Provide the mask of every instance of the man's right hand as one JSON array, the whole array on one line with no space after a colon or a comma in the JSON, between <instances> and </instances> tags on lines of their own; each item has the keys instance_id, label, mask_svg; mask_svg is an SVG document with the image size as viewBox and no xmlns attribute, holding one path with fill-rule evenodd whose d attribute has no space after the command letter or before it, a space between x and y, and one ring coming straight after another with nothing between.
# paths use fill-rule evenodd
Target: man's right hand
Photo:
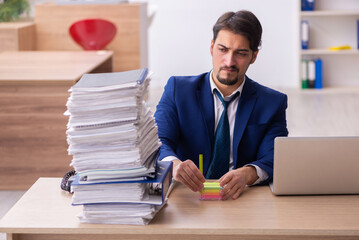
<instances>
[{"instance_id":1,"label":"man's right hand","mask_svg":"<svg viewBox=\"0 0 359 240\"><path fill-rule=\"evenodd\" d=\"M191 160L187 160L183 162L179 159L175 159L174 161L173 159L173 176L175 180L181 182L193 191L195 192L199 191L204 187L203 183L206 181L204 176L203 175L197 167Z\"/></svg>"}]
</instances>

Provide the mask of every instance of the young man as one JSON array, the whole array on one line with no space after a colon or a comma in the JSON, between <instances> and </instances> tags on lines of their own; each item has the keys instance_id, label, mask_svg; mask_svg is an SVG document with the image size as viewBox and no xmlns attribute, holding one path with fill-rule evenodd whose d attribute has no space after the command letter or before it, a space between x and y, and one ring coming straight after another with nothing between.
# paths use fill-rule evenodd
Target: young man
<instances>
[{"instance_id":1,"label":"young man","mask_svg":"<svg viewBox=\"0 0 359 240\"><path fill-rule=\"evenodd\" d=\"M173 175L175 180L181 182L193 191L198 191L202 188L206 178L213 179L219 179L220 185L225 187L221 192L223 199L238 198L247 185L266 183L272 180L273 172L273 153L275 136L288 136L286 121L287 96L283 94L263 86L253 81L245 75L248 68L256 60L261 42L262 28L260 23L254 14L248 11L226 12L217 21L213 28L213 37L210 48L213 65L212 71L197 76L181 77L170 77L156 111L155 116L162 145L159 160L170 160L174 162ZM198 169L198 154L203 154L203 176Z\"/></svg>"}]
</instances>

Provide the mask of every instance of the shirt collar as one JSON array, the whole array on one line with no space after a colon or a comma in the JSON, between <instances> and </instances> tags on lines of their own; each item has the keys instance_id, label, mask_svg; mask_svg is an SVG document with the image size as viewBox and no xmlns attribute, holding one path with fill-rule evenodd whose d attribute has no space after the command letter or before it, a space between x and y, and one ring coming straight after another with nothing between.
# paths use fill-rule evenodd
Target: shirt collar
<instances>
[{"instance_id":1,"label":"shirt collar","mask_svg":"<svg viewBox=\"0 0 359 240\"><path fill-rule=\"evenodd\" d=\"M219 90L215 84L212 76L213 70L211 70L209 78L212 94L214 94L214 89L217 89L218 91L222 96L223 98L223 95L220 90ZM240 86L228 96L224 97L224 98L226 101L236 94L236 92L239 92L241 95L245 81L245 77L244 80Z\"/></svg>"}]
</instances>

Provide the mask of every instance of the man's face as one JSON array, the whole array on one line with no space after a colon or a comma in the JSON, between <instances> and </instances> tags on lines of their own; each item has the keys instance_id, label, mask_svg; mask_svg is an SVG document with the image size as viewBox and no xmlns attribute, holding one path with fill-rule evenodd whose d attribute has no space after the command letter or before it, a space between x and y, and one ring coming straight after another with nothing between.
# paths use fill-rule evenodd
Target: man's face
<instances>
[{"instance_id":1,"label":"man's face","mask_svg":"<svg viewBox=\"0 0 359 240\"><path fill-rule=\"evenodd\" d=\"M214 43L212 39L211 46L211 53L212 57L214 78L220 83L224 85L231 86L235 85L238 86L241 84L244 79L244 76L250 64L255 62L258 51L253 52L250 48L250 44L248 39L246 37L239 34L236 34L228 30L220 30Z\"/></svg>"}]
</instances>

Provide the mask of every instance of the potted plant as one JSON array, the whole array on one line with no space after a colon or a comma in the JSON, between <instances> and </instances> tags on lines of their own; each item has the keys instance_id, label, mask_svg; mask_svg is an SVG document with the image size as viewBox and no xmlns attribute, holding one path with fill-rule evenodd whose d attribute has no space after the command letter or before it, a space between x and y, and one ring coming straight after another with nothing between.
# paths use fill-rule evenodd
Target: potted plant
<instances>
[{"instance_id":1,"label":"potted plant","mask_svg":"<svg viewBox=\"0 0 359 240\"><path fill-rule=\"evenodd\" d=\"M22 13L28 13L30 8L29 4L27 0L0 0L0 22L6 22L13 21L19 18Z\"/></svg>"}]
</instances>

